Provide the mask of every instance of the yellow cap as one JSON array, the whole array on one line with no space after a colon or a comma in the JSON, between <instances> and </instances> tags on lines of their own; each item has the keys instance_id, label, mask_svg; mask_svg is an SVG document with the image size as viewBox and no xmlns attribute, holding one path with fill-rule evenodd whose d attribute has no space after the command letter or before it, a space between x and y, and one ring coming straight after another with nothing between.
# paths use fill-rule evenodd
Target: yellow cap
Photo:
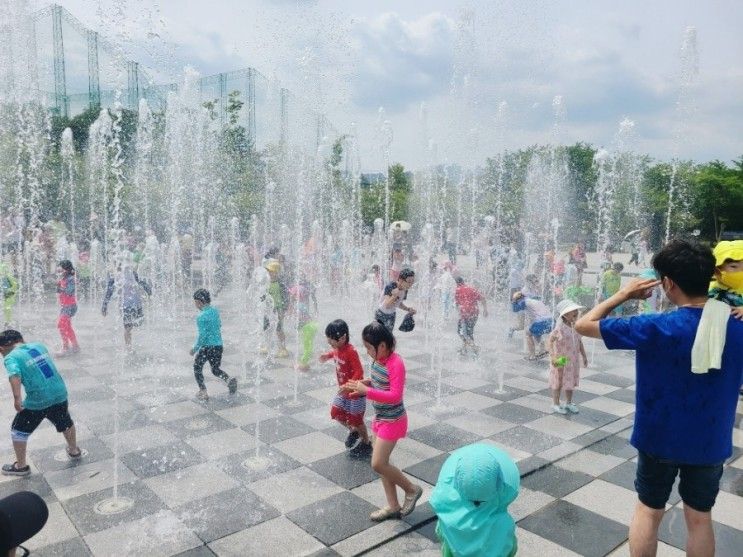
<instances>
[{"instance_id":1,"label":"yellow cap","mask_svg":"<svg viewBox=\"0 0 743 557\"><path fill-rule=\"evenodd\" d=\"M276 261L269 261L271 262L266 263L265 268L270 272L279 272L281 268L280 262Z\"/></svg>"},{"instance_id":2,"label":"yellow cap","mask_svg":"<svg viewBox=\"0 0 743 557\"><path fill-rule=\"evenodd\" d=\"M740 261L743 260L743 240L736 240L732 241L720 241L715 247L713 251L716 261L716 266L718 267L724 264L726 260Z\"/></svg>"}]
</instances>

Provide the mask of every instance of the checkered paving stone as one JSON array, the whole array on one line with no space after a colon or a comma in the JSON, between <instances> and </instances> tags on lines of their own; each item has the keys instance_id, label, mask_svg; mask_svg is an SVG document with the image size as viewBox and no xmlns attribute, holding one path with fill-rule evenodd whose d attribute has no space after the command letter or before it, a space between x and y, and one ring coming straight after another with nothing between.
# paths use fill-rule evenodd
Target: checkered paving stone
<instances>
[{"instance_id":1,"label":"checkered paving stone","mask_svg":"<svg viewBox=\"0 0 743 557\"><path fill-rule=\"evenodd\" d=\"M128 356L121 348L121 335L114 320L101 320L96 308L83 305L75 320L83 348L81 355L57 362L70 391L70 407L86 457L77 462L66 459L62 438L47 422L31 437L28 456L34 473L28 478L0 477L0 497L25 489L41 494L51 509L48 526L27 544L37 556L179 555L185 557L264 555L372 555L439 554L434 514L427 500L442 465L453 449L478 441L501 447L515 459L522 476L522 492L510 509L517 522L520 555L626 555L627 530L635 499L636 452L628 443L634 409L633 358L624 354L611 354L597 346L593 367L582 372L581 387L573 396L581 413L567 416L552 414L545 362L531 363L523 360L521 338L507 339L508 313L480 321L476 334L483 344L479 360L460 359L454 319L444 323L442 369L432 369L423 327L408 334L398 333L398 352L411 363L406 401L410 416L408 437L398 443L391 460L425 490L417 510L403 520L375 524L368 514L385 502L381 482L367 459L352 459L343 443L347 432L329 418L329 405L336 388L332 366L313 363L310 372L297 374L291 358L261 361L253 341L243 339L245 315L221 296L226 370L238 377L238 394L229 395L224 385L205 370L209 401L197 401L189 350L194 314L176 311L175 325L150 312L154 319L133 334L137 353ZM718 555L739 555L743 542L743 439L741 403L736 423L734 456L726 463L714 517ZM683 550L685 530L678 490L674 487L661 528L662 548L674 556ZM54 327L56 308L51 305L19 325L53 348L59 335ZM134 503L117 514L101 514L100 505L113 497L116 482L118 497ZM0 421L9 424L14 414L9 389L0 390ZM349 319L354 343L366 320L361 310ZM9 438L0 446L3 462L13 461ZM321 311L321 324L337 317L331 307ZM290 351L295 353L294 331L288 330ZM324 338L317 337L315 351L325 350Z\"/></svg>"}]
</instances>

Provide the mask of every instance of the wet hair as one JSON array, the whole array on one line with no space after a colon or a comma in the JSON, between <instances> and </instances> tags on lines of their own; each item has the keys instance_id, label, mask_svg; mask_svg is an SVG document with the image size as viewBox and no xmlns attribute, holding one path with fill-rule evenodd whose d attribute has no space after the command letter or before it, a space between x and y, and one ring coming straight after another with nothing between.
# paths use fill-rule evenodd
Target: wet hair
<instances>
[{"instance_id":1,"label":"wet hair","mask_svg":"<svg viewBox=\"0 0 743 557\"><path fill-rule=\"evenodd\" d=\"M620 262L617 262L613 264L613 268L616 272L620 272L624 269L624 265Z\"/></svg>"},{"instance_id":2,"label":"wet hair","mask_svg":"<svg viewBox=\"0 0 743 557\"><path fill-rule=\"evenodd\" d=\"M710 248L699 244L681 240L674 240L662 248L653 258L652 263L660 278L669 277L687 296L703 296L707 294L710 280L714 274L715 266L715 259Z\"/></svg>"},{"instance_id":3,"label":"wet hair","mask_svg":"<svg viewBox=\"0 0 743 557\"><path fill-rule=\"evenodd\" d=\"M380 269L379 265L375 264L371 266L371 271L376 273L380 271Z\"/></svg>"},{"instance_id":4,"label":"wet hair","mask_svg":"<svg viewBox=\"0 0 743 557\"><path fill-rule=\"evenodd\" d=\"M415 273L412 269L408 268L403 268L400 272L398 276L399 281L400 280L405 280L409 278L415 277Z\"/></svg>"},{"instance_id":5,"label":"wet hair","mask_svg":"<svg viewBox=\"0 0 743 557\"><path fill-rule=\"evenodd\" d=\"M362 332L362 340L372 346L377 350L380 344L384 343L391 353L394 350L396 342L394 336L391 331L386 328L380 321L375 321L365 326Z\"/></svg>"},{"instance_id":6,"label":"wet hair","mask_svg":"<svg viewBox=\"0 0 743 557\"><path fill-rule=\"evenodd\" d=\"M456 277L455 280L456 284L460 285L464 285L465 283L464 279L460 276L458 277Z\"/></svg>"},{"instance_id":7,"label":"wet hair","mask_svg":"<svg viewBox=\"0 0 743 557\"><path fill-rule=\"evenodd\" d=\"M194 292L193 297L194 300L201 302L205 304L210 304L211 298L209 291L205 289L199 289Z\"/></svg>"},{"instance_id":8,"label":"wet hair","mask_svg":"<svg viewBox=\"0 0 743 557\"><path fill-rule=\"evenodd\" d=\"M345 335L348 341L350 337L349 328L347 324L344 320L340 319L336 319L328 324L325 329L325 333L326 337L330 338L337 341L341 339Z\"/></svg>"},{"instance_id":9,"label":"wet hair","mask_svg":"<svg viewBox=\"0 0 743 557\"><path fill-rule=\"evenodd\" d=\"M58 265L66 274L71 275L75 275L75 270L73 265L71 261L64 259L66 260L61 260Z\"/></svg>"},{"instance_id":10,"label":"wet hair","mask_svg":"<svg viewBox=\"0 0 743 557\"><path fill-rule=\"evenodd\" d=\"M9 346L15 344L19 342L23 342L23 338L21 333L16 330L8 329L0 332L0 346Z\"/></svg>"}]
</instances>

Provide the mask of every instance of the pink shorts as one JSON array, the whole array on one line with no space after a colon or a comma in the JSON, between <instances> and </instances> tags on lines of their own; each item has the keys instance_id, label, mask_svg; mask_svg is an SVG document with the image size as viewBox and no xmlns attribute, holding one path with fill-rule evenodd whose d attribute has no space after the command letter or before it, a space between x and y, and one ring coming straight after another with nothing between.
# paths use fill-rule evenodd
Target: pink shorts
<instances>
[{"instance_id":1,"label":"pink shorts","mask_svg":"<svg viewBox=\"0 0 743 557\"><path fill-rule=\"evenodd\" d=\"M389 441L396 441L405 437L407 433L408 425L408 421L407 414L403 414L401 417L394 421L382 421L375 418L372 422L372 430L377 437Z\"/></svg>"}]
</instances>

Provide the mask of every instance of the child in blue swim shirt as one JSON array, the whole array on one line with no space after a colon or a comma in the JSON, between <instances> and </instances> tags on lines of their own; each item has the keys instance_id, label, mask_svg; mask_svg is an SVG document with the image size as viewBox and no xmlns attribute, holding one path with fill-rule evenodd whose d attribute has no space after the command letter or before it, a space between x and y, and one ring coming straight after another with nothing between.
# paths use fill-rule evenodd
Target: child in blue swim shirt
<instances>
[{"instance_id":1,"label":"child in blue swim shirt","mask_svg":"<svg viewBox=\"0 0 743 557\"><path fill-rule=\"evenodd\" d=\"M444 462L429 502L438 516L436 532L441 542L442 557L511 557L516 555L517 543L514 520L507 512L507 506L515 500L519 492L520 476L517 466L507 453L493 446L480 443L468 445L457 450Z\"/></svg>"}]
</instances>

